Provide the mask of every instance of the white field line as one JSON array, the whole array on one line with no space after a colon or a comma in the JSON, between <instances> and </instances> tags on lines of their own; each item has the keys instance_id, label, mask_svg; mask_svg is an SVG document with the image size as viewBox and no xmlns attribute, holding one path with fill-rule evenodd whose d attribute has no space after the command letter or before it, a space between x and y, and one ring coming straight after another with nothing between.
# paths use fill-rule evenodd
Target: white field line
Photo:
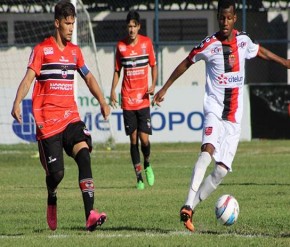
<instances>
[{"instance_id":1,"label":"white field line","mask_svg":"<svg viewBox=\"0 0 290 247\"><path fill-rule=\"evenodd\" d=\"M178 235L179 236L202 235L202 236L207 235L212 235L212 234L200 233L193 233L186 231L171 231L167 233L154 233L150 232L126 234L119 234L111 233L113 234L107 233L109 234L97 233L98 234L88 233L87 237L100 238L104 238L108 239L113 238L122 238L143 237L153 237L151 238L158 237L169 237ZM221 234L214 234L218 237L224 236L225 237L229 237L252 238L267 238L272 236L259 234L257 235L247 234L227 233L223 233ZM20 239L25 238L32 239L36 237L39 238L38 234L34 236L33 235L25 236L26 235L16 236L12 236L2 235L1 234L0 239ZM73 234L55 234L51 235L48 235L47 238L52 239L56 238L57 239L61 239L70 238L74 236ZM81 236L79 235L74 235L77 236Z\"/></svg>"}]
</instances>

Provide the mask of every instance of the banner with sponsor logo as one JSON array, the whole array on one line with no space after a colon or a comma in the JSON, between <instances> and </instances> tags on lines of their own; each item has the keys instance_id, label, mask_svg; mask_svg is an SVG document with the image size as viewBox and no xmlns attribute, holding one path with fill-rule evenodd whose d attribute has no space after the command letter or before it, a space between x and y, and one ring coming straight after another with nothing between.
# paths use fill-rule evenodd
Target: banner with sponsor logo
<instances>
[{"instance_id":1,"label":"banner with sponsor logo","mask_svg":"<svg viewBox=\"0 0 290 247\"><path fill-rule=\"evenodd\" d=\"M168 90L164 101L160 107L156 106L151 107L151 122L153 133L150 138L151 142L201 142L202 130L204 118L203 111L203 104L204 86L195 85L191 86L179 86L177 82ZM122 112L122 108L112 109L110 121L105 121L100 112L100 108L98 102L90 93L86 86L78 87L78 95L77 99L81 118L85 123L92 136L94 142L104 142L109 138L113 137L116 143L129 143L129 137L125 135ZM31 107L31 95L22 101L22 112L23 124L17 123L10 115L11 109L17 88L11 88L4 90L0 90L1 99L6 99L5 107L2 106L0 110L1 121L0 128L1 133L0 144L7 144L29 142L35 141L35 132L36 130ZM248 89L245 85L244 92L244 115L242 123L242 129L241 140L251 140L250 107ZM110 88L104 88L104 92L109 103ZM156 93L161 87L156 87ZM121 92L117 90L116 93Z\"/></svg>"}]
</instances>

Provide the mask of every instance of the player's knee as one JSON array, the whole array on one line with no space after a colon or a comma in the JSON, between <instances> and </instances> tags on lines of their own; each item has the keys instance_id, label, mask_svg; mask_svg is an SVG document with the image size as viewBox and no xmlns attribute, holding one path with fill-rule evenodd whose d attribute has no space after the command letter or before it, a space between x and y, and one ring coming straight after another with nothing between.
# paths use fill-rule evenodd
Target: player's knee
<instances>
[{"instance_id":1,"label":"player's knee","mask_svg":"<svg viewBox=\"0 0 290 247\"><path fill-rule=\"evenodd\" d=\"M212 173L212 180L213 182L216 186L220 184L225 176L226 176L228 172L228 168L226 166L216 165L214 171Z\"/></svg>"},{"instance_id":2,"label":"player's knee","mask_svg":"<svg viewBox=\"0 0 290 247\"><path fill-rule=\"evenodd\" d=\"M78 165L90 165L90 153L88 148L83 148L79 150L75 157L75 160Z\"/></svg>"},{"instance_id":3,"label":"player's knee","mask_svg":"<svg viewBox=\"0 0 290 247\"><path fill-rule=\"evenodd\" d=\"M56 188L58 185L62 180L64 176L64 170L61 170L56 172L50 173L50 175L46 177L46 181L49 187L54 188Z\"/></svg>"}]
</instances>

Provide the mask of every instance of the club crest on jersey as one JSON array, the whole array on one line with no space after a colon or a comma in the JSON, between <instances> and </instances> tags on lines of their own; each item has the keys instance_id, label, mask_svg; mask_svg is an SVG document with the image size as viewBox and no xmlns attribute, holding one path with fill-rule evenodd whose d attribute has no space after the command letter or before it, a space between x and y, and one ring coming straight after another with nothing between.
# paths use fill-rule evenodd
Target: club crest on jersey
<instances>
[{"instance_id":1,"label":"club crest on jersey","mask_svg":"<svg viewBox=\"0 0 290 247\"><path fill-rule=\"evenodd\" d=\"M205 135L209 136L210 134L211 136L212 132L213 127L206 127L205 130Z\"/></svg>"},{"instance_id":2,"label":"club crest on jersey","mask_svg":"<svg viewBox=\"0 0 290 247\"><path fill-rule=\"evenodd\" d=\"M62 77L63 79L67 78L68 74L68 72L66 68L64 67L61 72Z\"/></svg>"},{"instance_id":3,"label":"club crest on jersey","mask_svg":"<svg viewBox=\"0 0 290 247\"><path fill-rule=\"evenodd\" d=\"M53 47L44 47L44 54L46 55L50 55L54 54L54 52Z\"/></svg>"},{"instance_id":4,"label":"club crest on jersey","mask_svg":"<svg viewBox=\"0 0 290 247\"><path fill-rule=\"evenodd\" d=\"M137 63L135 59L134 58L131 62L132 67L136 67Z\"/></svg>"},{"instance_id":5,"label":"club crest on jersey","mask_svg":"<svg viewBox=\"0 0 290 247\"><path fill-rule=\"evenodd\" d=\"M233 67L235 63L235 55L231 54L230 56L229 54L229 63L231 67Z\"/></svg>"}]
</instances>

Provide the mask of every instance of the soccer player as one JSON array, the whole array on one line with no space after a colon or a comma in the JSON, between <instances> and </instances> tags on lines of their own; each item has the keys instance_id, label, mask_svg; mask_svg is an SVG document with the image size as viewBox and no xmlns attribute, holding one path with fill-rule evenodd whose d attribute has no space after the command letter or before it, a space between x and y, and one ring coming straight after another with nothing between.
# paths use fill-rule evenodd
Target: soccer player
<instances>
[{"instance_id":1,"label":"soccer player","mask_svg":"<svg viewBox=\"0 0 290 247\"><path fill-rule=\"evenodd\" d=\"M34 87L32 97L32 105L33 113L36 124L36 132L41 163L46 173L46 183L48 195L47 202L47 221L48 225L51 230L56 230L57 226L57 188L64 176L64 163L63 150L74 159L78 167L79 173L79 187L81 191L84 205L86 221L86 228L89 232L95 230L96 226L101 225L105 222L107 217L104 212L100 213L93 209L94 201L94 183L92 174L90 153L92 148L92 142L90 134L85 125L81 120L74 97L74 71L77 70L81 75L90 91L100 104L102 114L105 119L110 115L110 109L95 78L86 65L79 47L71 43L72 35L76 16L75 7L67 0L62 0L56 4L55 9L55 20L54 20L55 32L53 36L49 37L39 44L35 46L30 56L26 73L18 88L11 113L14 118L20 123L22 122L20 104L27 94L35 78Z\"/></svg>"},{"instance_id":2,"label":"soccer player","mask_svg":"<svg viewBox=\"0 0 290 247\"><path fill-rule=\"evenodd\" d=\"M164 85L154 96L153 102L159 105L163 101L167 90L191 65L203 60L206 66L206 79L204 105L204 121L201 151L193 169L187 197L180 211L180 219L188 230L194 231L194 226L192 222L192 215L197 205L208 197L216 189L228 172L232 170L232 164L237 148L241 131L241 121L243 109L243 89L245 74L245 60L257 57L267 60L271 60L289 69L290 67L290 60L285 59L278 56L260 45L253 42L245 32L240 32L234 28L237 18L235 4L235 0L219 0L217 18L220 30L211 36L205 38L198 46L194 47L187 57L177 66ZM204 179L207 168L211 162L214 158L215 164L213 171Z\"/></svg>"},{"instance_id":3,"label":"soccer player","mask_svg":"<svg viewBox=\"0 0 290 247\"><path fill-rule=\"evenodd\" d=\"M152 167L150 164L150 144L149 137L152 133L150 110L150 102L149 95L153 95L157 79L157 68L154 50L151 40L149 37L138 34L141 27L139 13L135 11L130 11L127 16L126 22L127 24L128 36L116 44L115 69L113 76L110 99L112 107L117 107L117 98L115 90L119 80L122 68L124 69L124 73L122 85L121 94L124 123L126 135L130 135L130 150L131 158L137 179L137 189L143 190L145 186L142 177L139 148L138 143L140 138L142 152L144 160L144 166L146 178L149 185L153 187L154 181L154 175ZM151 85L149 88L148 73L148 67L151 67Z\"/></svg>"}]
</instances>

